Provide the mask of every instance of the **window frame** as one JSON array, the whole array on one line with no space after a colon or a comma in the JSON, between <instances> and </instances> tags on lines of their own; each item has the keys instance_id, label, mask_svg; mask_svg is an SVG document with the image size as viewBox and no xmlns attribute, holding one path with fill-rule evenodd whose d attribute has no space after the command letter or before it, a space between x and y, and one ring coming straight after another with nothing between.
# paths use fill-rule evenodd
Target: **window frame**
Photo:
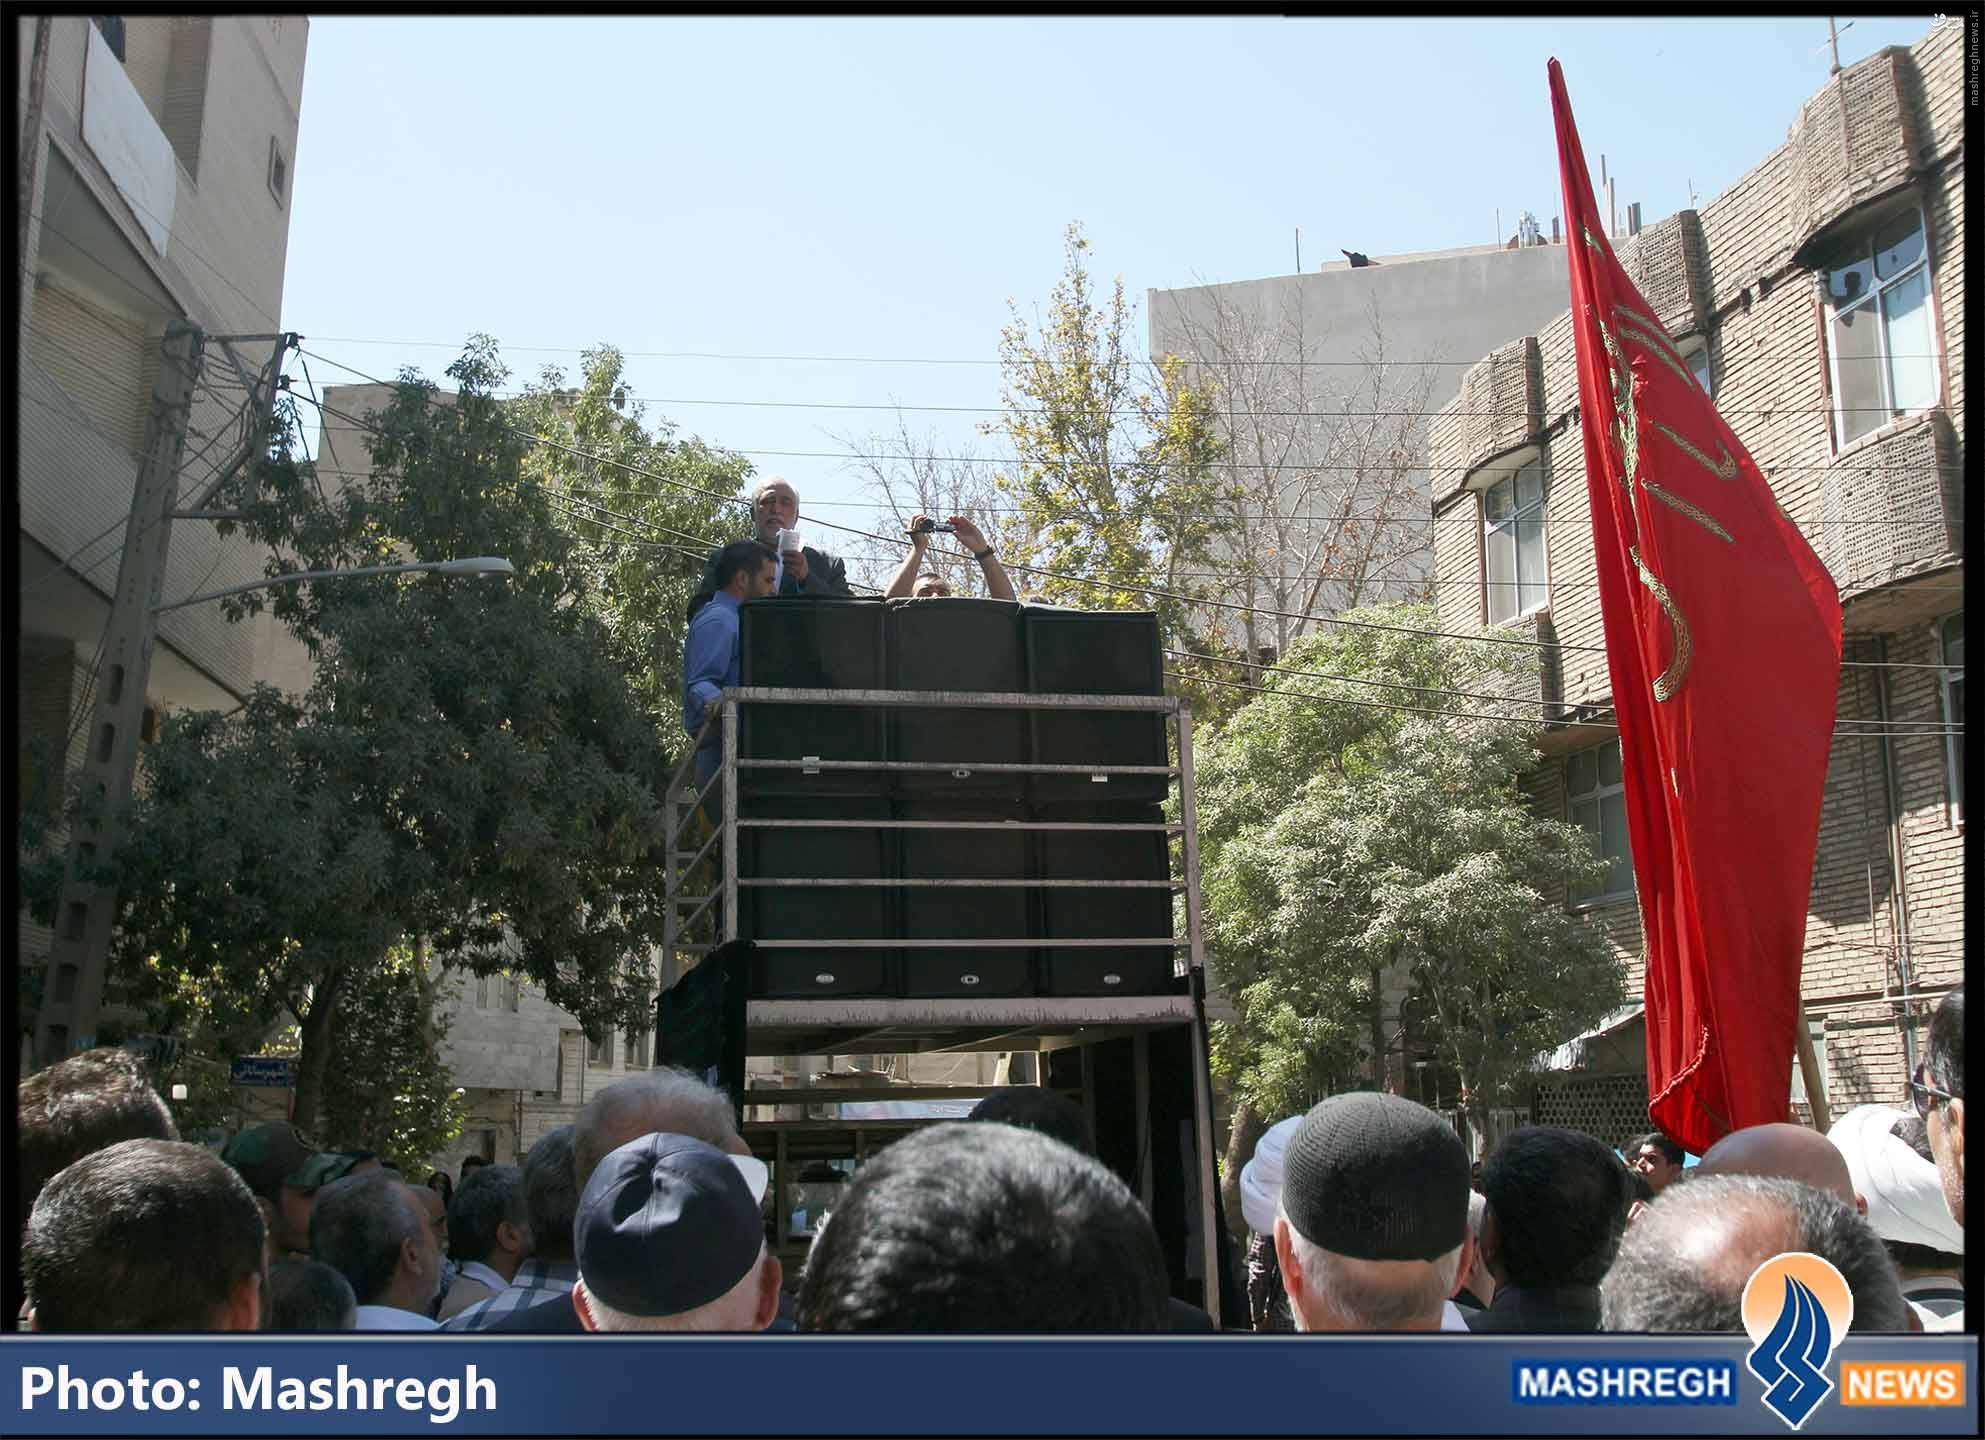
<instances>
[{"instance_id":1,"label":"window frame","mask_svg":"<svg viewBox=\"0 0 1985 1440\"><path fill-rule=\"evenodd\" d=\"M1944 740L1945 758L1946 802L1950 822L1958 829L1963 829L1963 819L1961 730L1964 722L1959 706L1953 704L1952 685L1963 687L1964 667L1961 658L1954 666L1949 657L1951 625L1962 626L1964 614L1960 611L1937 620L1934 630L1938 651L1940 690L1945 729Z\"/></svg>"},{"instance_id":2,"label":"window frame","mask_svg":"<svg viewBox=\"0 0 1985 1440\"><path fill-rule=\"evenodd\" d=\"M1896 421L1928 413L1943 405L1947 387L1927 208L1921 196L1911 193L1906 203L1882 207L1843 229L1841 238L1822 251L1816 262L1815 285L1819 301L1821 338L1829 387L1831 439L1836 454L1871 437ZM1934 392L1924 405L1903 411L1894 405L1893 357L1889 350L1888 317L1883 297L1921 272L1923 276L1932 375ZM1887 414L1875 424L1849 438L1845 431L1846 410L1834 337L1835 315L1865 308L1875 316L1879 358L1878 375ZM1922 242L1918 258L1887 280L1875 273L1875 235L1881 226L1905 213L1915 213ZM1828 277L1833 270L1865 260L1870 265L1871 291L1844 307L1837 307L1832 297ZM1843 241L1851 234L1861 248L1851 253Z\"/></svg>"},{"instance_id":3,"label":"window frame","mask_svg":"<svg viewBox=\"0 0 1985 1440\"><path fill-rule=\"evenodd\" d=\"M1677 354L1699 385L1705 397L1713 403L1715 398L1712 343L1707 333L1699 333L1673 345ZM1699 356L1701 363L1701 373L1697 375L1695 363Z\"/></svg>"},{"instance_id":4,"label":"window frame","mask_svg":"<svg viewBox=\"0 0 1985 1440\"><path fill-rule=\"evenodd\" d=\"M1825 1016L1802 1013L1800 1019L1806 1024L1812 1044L1821 1087L1821 1101L1829 1103ZM1792 1064L1790 1103L1812 1106L1812 1099L1806 1092L1803 1070L1795 1047Z\"/></svg>"},{"instance_id":5,"label":"window frame","mask_svg":"<svg viewBox=\"0 0 1985 1440\"><path fill-rule=\"evenodd\" d=\"M1549 484L1543 449L1533 445L1513 454L1491 468L1486 466L1471 486L1476 492L1482 615L1485 629L1518 623L1548 611L1551 605L1549 524L1548 519ZM1508 531L1512 547L1512 571L1518 608L1500 619L1494 616L1489 560L1490 545L1498 535ZM1515 527L1533 513L1538 524L1543 572L1538 581L1543 598L1527 608L1520 603L1525 581L1517 564L1521 554ZM1524 471L1535 467L1539 495L1530 507L1517 506L1517 484ZM1487 504L1490 494L1506 484L1511 490L1511 509L1503 519L1491 521Z\"/></svg>"},{"instance_id":6,"label":"window frame","mask_svg":"<svg viewBox=\"0 0 1985 1440\"><path fill-rule=\"evenodd\" d=\"M616 1032L610 1029L606 1031L598 1042L586 1039L585 1063L588 1068L611 1068L614 1062L614 1039Z\"/></svg>"},{"instance_id":7,"label":"window frame","mask_svg":"<svg viewBox=\"0 0 1985 1440\"><path fill-rule=\"evenodd\" d=\"M1611 784L1605 783L1595 762L1595 786L1591 789L1574 792L1570 786L1572 761L1579 755L1598 752L1608 745L1619 747L1620 741L1614 740L1566 754L1563 758L1565 816L1568 822L1584 830L1574 816L1575 805L1585 802L1596 802L1601 808L1601 827L1605 800L1617 794L1620 798L1624 828L1624 757L1622 753L1620 781ZM1637 897L1632 860L1630 829L1627 835L1626 887L1620 890L1603 889L1567 898L1572 910L1595 909L1631 901ZM1592 838L1595 850L1602 859L1606 858L1601 847L1603 835L1585 831Z\"/></svg>"}]
</instances>

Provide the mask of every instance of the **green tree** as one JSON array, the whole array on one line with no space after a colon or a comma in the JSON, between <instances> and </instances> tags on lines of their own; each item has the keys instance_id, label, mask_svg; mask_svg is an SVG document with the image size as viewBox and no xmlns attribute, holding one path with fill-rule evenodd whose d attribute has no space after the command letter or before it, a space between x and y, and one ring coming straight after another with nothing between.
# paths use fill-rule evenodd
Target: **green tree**
<instances>
[{"instance_id":1,"label":"green tree","mask_svg":"<svg viewBox=\"0 0 1985 1440\"><path fill-rule=\"evenodd\" d=\"M538 438L520 460L520 483L542 487L564 529L578 543L566 563L585 574L584 606L605 626L629 666L628 679L638 700L655 717L677 758L688 744L680 729L681 669L688 605L708 551L752 533L748 509L735 503L753 467L744 456L710 446L699 438L677 439L675 427L664 419L650 429L644 407L625 378L622 352L603 344L583 353L577 385L567 386L564 371L547 366L526 392L503 407L509 422Z\"/></svg>"},{"instance_id":2,"label":"green tree","mask_svg":"<svg viewBox=\"0 0 1985 1440\"><path fill-rule=\"evenodd\" d=\"M1182 639L1189 597L1220 533L1217 506L1231 488L1221 467L1210 392L1185 383L1183 363L1170 357L1155 367L1134 360L1131 311L1119 276L1107 298L1099 297L1087 269L1087 242L1078 223L1065 230L1065 266L1044 313L1031 325L1015 306L1000 338L1003 415L983 428L1011 444L1015 464L995 482L1021 512L1001 536L1017 563L1055 572L1054 576L1018 572L1022 586L1052 601L1093 609L1156 609L1167 631Z\"/></svg>"},{"instance_id":3,"label":"green tree","mask_svg":"<svg viewBox=\"0 0 1985 1440\"><path fill-rule=\"evenodd\" d=\"M418 1183L417 1168L452 1143L461 1132L467 1110L438 1053L448 1025L435 1006L449 980L428 962L419 946L395 946L383 964L363 971L346 986L337 1014L332 1043L341 1071L338 1084L326 1087L319 1113L318 1139L329 1148L376 1150Z\"/></svg>"},{"instance_id":4,"label":"green tree","mask_svg":"<svg viewBox=\"0 0 1985 1440\"><path fill-rule=\"evenodd\" d=\"M372 471L327 495L285 436L241 492L216 503L243 511L245 532L272 550L269 573L501 554L516 566L511 582L409 575L287 585L223 602L233 620L268 606L314 653L318 670L301 697L259 686L237 713L174 715L145 753L128 842L103 874L120 895L111 969L132 999L155 1014L203 1025L217 1044L243 1054L286 1019L300 1032L296 1123L317 1126L348 994L355 1008L345 1044L395 1048L390 1029L359 1033L357 1016L380 1014L378 985L396 950L424 940L437 967L525 975L593 1032L643 1021L651 998L650 953L661 938L664 730L636 687L663 685L647 630L607 623L614 570L585 551L549 485L530 483L523 464L530 441L495 394L506 375L491 341L478 337L449 371L461 393L447 397L410 372L372 422ZM23 869L44 912L61 857L45 853Z\"/></svg>"},{"instance_id":5,"label":"green tree","mask_svg":"<svg viewBox=\"0 0 1985 1440\"><path fill-rule=\"evenodd\" d=\"M1459 1072L1472 1122L1509 1092L1533 1058L1621 1003L1623 967L1598 932L1564 904L1569 888L1594 882L1604 870L1581 829L1531 810L1517 780L1537 763L1538 724L1417 711L1525 716L1520 703L1453 696L1457 689L1506 696L1534 661L1520 648L1431 636L1432 612L1425 606L1384 606L1347 616L1420 633L1346 629L1300 641L1272 682L1280 693L1258 697L1209 733L1198 759L1198 802L1210 959L1241 1018L1216 1036L1215 1065L1232 1078L1250 1124L1298 1111L1353 1080L1367 1063L1378 979L1405 976L1438 1018L1442 1060Z\"/></svg>"}]
</instances>

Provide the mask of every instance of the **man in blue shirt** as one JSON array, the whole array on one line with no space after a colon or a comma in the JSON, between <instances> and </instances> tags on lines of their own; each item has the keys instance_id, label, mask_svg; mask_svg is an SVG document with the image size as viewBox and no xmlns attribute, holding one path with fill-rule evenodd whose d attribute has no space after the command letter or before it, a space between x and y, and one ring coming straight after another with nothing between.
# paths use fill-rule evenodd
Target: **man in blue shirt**
<instances>
[{"instance_id":1,"label":"man in blue shirt","mask_svg":"<svg viewBox=\"0 0 1985 1440\"><path fill-rule=\"evenodd\" d=\"M740 676L739 609L744 600L768 597L774 593L777 559L772 550L753 539L730 543L718 553L715 566L716 590L710 602L698 609L687 629L683 670L683 721L687 732L695 738L722 689L738 685ZM700 792L718 769L722 745L721 726L713 724L698 746L695 767L695 785Z\"/></svg>"}]
</instances>

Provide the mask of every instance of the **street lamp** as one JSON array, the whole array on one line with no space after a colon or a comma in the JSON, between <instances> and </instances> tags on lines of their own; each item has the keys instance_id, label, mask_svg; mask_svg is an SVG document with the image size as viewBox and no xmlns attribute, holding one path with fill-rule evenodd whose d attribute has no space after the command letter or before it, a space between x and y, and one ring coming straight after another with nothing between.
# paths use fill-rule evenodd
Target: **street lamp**
<instances>
[{"instance_id":1,"label":"street lamp","mask_svg":"<svg viewBox=\"0 0 1985 1440\"><path fill-rule=\"evenodd\" d=\"M455 576L482 575L514 575L514 567L506 558L486 556L436 562L419 562L328 570L293 572L212 591L154 607L154 615L251 590L298 582L390 574L427 572Z\"/></svg>"},{"instance_id":2,"label":"street lamp","mask_svg":"<svg viewBox=\"0 0 1985 1440\"><path fill-rule=\"evenodd\" d=\"M107 676L97 695L84 774L102 805L95 821L77 825L71 839L35 1038L35 1061L44 1066L94 1046L105 983L116 895L93 880L92 871L119 848L124 838L124 812L130 803L137 762L136 710L142 706L159 614L245 591L298 582L417 572L459 576L515 574L513 564L500 556L298 572L258 580L164 604L144 606L141 596L131 594L121 571L113 618L121 605L130 619L131 674L122 665L106 664ZM158 567L152 567L154 594Z\"/></svg>"}]
</instances>

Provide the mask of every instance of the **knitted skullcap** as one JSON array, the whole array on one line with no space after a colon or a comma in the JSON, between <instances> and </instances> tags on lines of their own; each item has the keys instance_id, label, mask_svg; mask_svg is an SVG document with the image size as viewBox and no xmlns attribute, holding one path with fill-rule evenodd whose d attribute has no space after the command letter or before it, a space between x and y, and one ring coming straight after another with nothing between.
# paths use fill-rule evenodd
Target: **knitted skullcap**
<instances>
[{"instance_id":1,"label":"knitted skullcap","mask_svg":"<svg viewBox=\"0 0 1985 1440\"><path fill-rule=\"evenodd\" d=\"M1335 1096L1310 1110L1283 1156L1282 1204L1293 1226L1312 1243L1341 1256L1370 1260L1435 1260L1461 1246L1467 1231L1470 1164L1466 1149L1452 1127L1433 1111L1402 1097L1366 1091Z\"/></svg>"}]
</instances>

